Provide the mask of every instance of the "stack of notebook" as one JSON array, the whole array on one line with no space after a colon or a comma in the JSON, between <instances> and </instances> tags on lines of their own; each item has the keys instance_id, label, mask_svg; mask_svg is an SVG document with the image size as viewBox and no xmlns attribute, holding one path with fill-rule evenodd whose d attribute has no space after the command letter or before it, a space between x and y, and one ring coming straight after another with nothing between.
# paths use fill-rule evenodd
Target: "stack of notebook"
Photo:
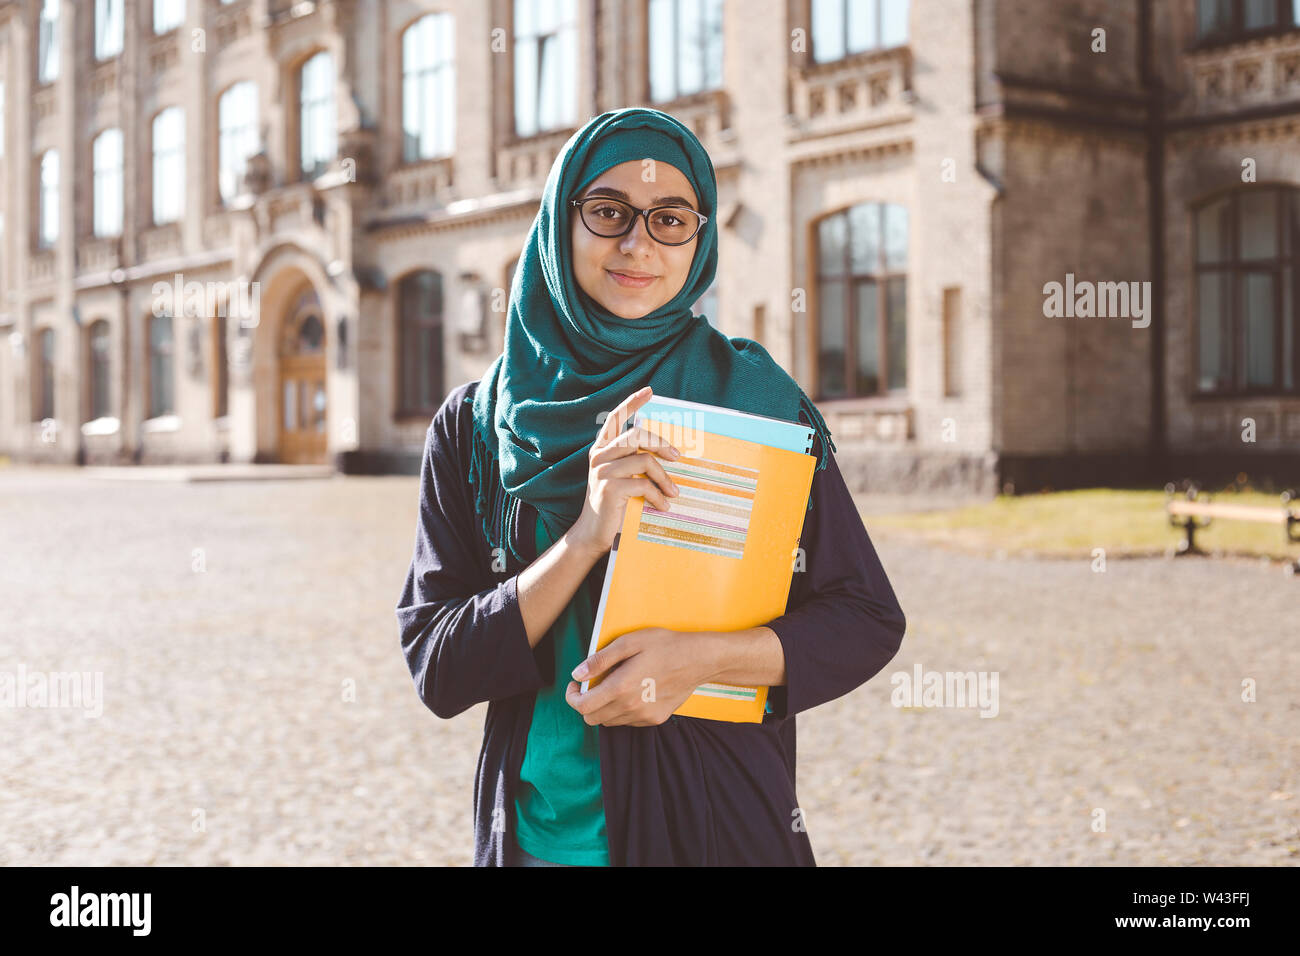
<instances>
[{"instance_id":1,"label":"stack of notebook","mask_svg":"<svg viewBox=\"0 0 1300 956\"><path fill-rule=\"evenodd\" d=\"M652 626L684 631L733 631L765 624L785 613L816 460L810 452L814 433L811 426L704 404L654 396L634 414L631 424L660 435L682 453L678 460L659 459L680 493L665 513L638 497L629 500L622 527L612 547L588 653L594 653L623 634ZM700 686L674 713L681 716L739 722L762 722L769 689L713 683ZM599 683L598 679L582 682L583 691Z\"/></svg>"}]
</instances>

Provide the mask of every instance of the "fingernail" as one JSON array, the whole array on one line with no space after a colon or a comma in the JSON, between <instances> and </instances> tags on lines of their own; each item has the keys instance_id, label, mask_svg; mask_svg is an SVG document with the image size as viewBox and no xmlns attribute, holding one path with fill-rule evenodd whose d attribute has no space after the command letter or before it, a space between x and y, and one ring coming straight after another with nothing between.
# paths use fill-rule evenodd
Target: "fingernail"
<instances>
[{"instance_id":1,"label":"fingernail","mask_svg":"<svg viewBox=\"0 0 1300 956\"><path fill-rule=\"evenodd\" d=\"M572 675L576 679L582 680L586 678L588 673L587 662L583 661L573 670Z\"/></svg>"}]
</instances>

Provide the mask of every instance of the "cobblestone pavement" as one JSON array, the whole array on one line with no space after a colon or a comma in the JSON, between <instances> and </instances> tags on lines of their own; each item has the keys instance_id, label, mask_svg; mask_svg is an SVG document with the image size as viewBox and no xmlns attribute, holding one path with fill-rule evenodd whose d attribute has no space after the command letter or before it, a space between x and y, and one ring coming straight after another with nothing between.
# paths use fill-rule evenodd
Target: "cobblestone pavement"
<instances>
[{"instance_id":1,"label":"cobblestone pavement","mask_svg":"<svg viewBox=\"0 0 1300 956\"><path fill-rule=\"evenodd\" d=\"M393 611L413 544L417 484L411 477L187 484L93 480L72 469L0 469L0 672L103 671L103 715L96 720L75 709L0 708L0 864L468 864L472 781L485 706L443 722L420 704L400 653ZM1296 623L1300 582L1251 564L1209 560L1115 559L1099 574L1085 561L996 560L923 547L881 532L875 540L909 622L897 659L863 688L799 717L799 794L819 864L1300 864L1300 645ZM892 707L890 676L923 670L997 672L997 717L982 718L975 707ZM1242 702L1246 679L1255 681L1256 702Z\"/></svg>"}]
</instances>

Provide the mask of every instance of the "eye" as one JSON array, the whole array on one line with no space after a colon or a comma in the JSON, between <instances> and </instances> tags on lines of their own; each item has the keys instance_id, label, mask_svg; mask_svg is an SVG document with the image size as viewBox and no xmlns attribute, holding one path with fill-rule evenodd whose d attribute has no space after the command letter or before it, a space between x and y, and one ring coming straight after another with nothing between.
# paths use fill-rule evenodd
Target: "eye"
<instances>
[{"instance_id":1,"label":"eye","mask_svg":"<svg viewBox=\"0 0 1300 956\"><path fill-rule=\"evenodd\" d=\"M609 202L599 202L588 205L589 214L597 218L603 219L607 221L616 221L626 216L627 212L623 207L615 203Z\"/></svg>"},{"instance_id":2,"label":"eye","mask_svg":"<svg viewBox=\"0 0 1300 956\"><path fill-rule=\"evenodd\" d=\"M676 228L682 225L683 221L679 215L671 211L663 210L655 213L653 218L656 224L668 228Z\"/></svg>"}]
</instances>

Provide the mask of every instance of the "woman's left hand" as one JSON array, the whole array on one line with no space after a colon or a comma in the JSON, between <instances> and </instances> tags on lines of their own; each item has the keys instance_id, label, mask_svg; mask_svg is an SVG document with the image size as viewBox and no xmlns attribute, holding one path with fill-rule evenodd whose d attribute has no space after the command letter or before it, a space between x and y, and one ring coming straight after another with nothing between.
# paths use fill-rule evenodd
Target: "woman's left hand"
<instances>
[{"instance_id":1,"label":"woman's left hand","mask_svg":"<svg viewBox=\"0 0 1300 956\"><path fill-rule=\"evenodd\" d=\"M566 690L566 702L581 714L588 725L656 726L662 724L698 687L711 679L713 662L711 632L684 632L655 627L641 629L623 634L580 664ZM580 693L580 680L602 676L601 682L584 693ZM588 668L585 675L581 670L584 664Z\"/></svg>"}]
</instances>

